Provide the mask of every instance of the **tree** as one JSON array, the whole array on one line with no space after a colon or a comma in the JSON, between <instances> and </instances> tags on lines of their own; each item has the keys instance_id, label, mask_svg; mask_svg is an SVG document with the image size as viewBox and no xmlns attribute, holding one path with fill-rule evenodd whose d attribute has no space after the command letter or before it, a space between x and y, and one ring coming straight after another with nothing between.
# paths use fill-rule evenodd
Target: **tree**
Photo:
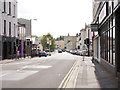
<instances>
[{"instance_id":1,"label":"tree","mask_svg":"<svg viewBox=\"0 0 120 90\"><path fill-rule=\"evenodd\" d=\"M40 41L42 45L44 50L47 49L49 49L50 46L50 50L55 49L56 44L55 46L55 40L51 34L49 33L45 35L44 34ZM51 45L50 43L51 40Z\"/></svg>"}]
</instances>

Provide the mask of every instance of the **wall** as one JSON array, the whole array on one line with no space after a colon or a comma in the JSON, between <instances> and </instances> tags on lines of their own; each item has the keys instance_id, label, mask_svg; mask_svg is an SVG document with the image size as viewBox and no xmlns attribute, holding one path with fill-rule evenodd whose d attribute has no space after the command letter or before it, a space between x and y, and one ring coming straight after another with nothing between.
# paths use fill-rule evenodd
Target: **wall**
<instances>
[{"instance_id":1,"label":"wall","mask_svg":"<svg viewBox=\"0 0 120 90\"><path fill-rule=\"evenodd\" d=\"M64 47L64 40L58 40L60 41L56 41L57 48L63 49Z\"/></svg>"},{"instance_id":2,"label":"wall","mask_svg":"<svg viewBox=\"0 0 120 90\"><path fill-rule=\"evenodd\" d=\"M76 45L77 37L75 36L64 36L64 44L67 50L68 49L76 49ZM71 42L68 42L69 41Z\"/></svg>"},{"instance_id":3,"label":"wall","mask_svg":"<svg viewBox=\"0 0 120 90\"><path fill-rule=\"evenodd\" d=\"M16 34L17 30L17 4L16 0L13 1L15 2L11 2L11 15L7 15L9 14L9 9L8 11L9 4L8 3L10 2L6 2L6 13L2 13L2 35L5 35L3 34L4 32L4 20L6 20L6 36L9 37L9 22L11 22L11 36L13 37L17 37L17 32ZM2 2L2 12L4 12L4 8L3 5L4 7L4 2ZM15 15L14 12L14 8L13 7L15 4ZM15 25L15 30L14 27L14 23Z\"/></svg>"},{"instance_id":4,"label":"wall","mask_svg":"<svg viewBox=\"0 0 120 90\"><path fill-rule=\"evenodd\" d=\"M26 29L26 36L31 36L31 20L30 20L19 18L18 21L20 24L24 24Z\"/></svg>"}]
</instances>

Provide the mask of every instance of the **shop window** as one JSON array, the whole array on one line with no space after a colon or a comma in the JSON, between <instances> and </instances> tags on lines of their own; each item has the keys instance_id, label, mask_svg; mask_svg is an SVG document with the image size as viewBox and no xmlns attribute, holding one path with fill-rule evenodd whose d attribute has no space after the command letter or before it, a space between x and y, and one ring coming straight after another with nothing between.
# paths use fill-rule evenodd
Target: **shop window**
<instances>
[{"instance_id":1,"label":"shop window","mask_svg":"<svg viewBox=\"0 0 120 90\"><path fill-rule=\"evenodd\" d=\"M105 32L105 60L109 61L108 60L108 56L107 47L108 46L107 43L107 32Z\"/></svg>"},{"instance_id":2,"label":"shop window","mask_svg":"<svg viewBox=\"0 0 120 90\"><path fill-rule=\"evenodd\" d=\"M112 64L113 57L112 48L113 48L112 45L112 39L113 41L112 36L112 29L110 29L110 63Z\"/></svg>"},{"instance_id":3,"label":"shop window","mask_svg":"<svg viewBox=\"0 0 120 90\"><path fill-rule=\"evenodd\" d=\"M107 46L108 50L108 60L110 63L110 40L109 35L110 37L109 29L108 31L107 34L108 32L108 37L106 38L108 38L107 42L108 40L107 44L108 42L108 48Z\"/></svg>"},{"instance_id":4,"label":"shop window","mask_svg":"<svg viewBox=\"0 0 120 90\"><path fill-rule=\"evenodd\" d=\"M113 29L113 65L115 65L115 26Z\"/></svg>"}]
</instances>

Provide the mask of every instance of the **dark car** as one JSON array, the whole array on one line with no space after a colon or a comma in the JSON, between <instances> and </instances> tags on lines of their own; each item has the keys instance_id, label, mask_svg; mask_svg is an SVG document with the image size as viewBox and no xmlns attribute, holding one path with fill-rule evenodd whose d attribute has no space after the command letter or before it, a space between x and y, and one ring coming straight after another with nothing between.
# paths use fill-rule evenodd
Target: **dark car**
<instances>
[{"instance_id":1,"label":"dark car","mask_svg":"<svg viewBox=\"0 0 120 90\"><path fill-rule=\"evenodd\" d=\"M62 53L62 50L60 49L59 48L58 53Z\"/></svg>"},{"instance_id":2,"label":"dark car","mask_svg":"<svg viewBox=\"0 0 120 90\"><path fill-rule=\"evenodd\" d=\"M47 57L47 55L45 51L40 51L39 53L39 57L43 56Z\"/></svg>"},{"instance_id":3,"label":"dark car","mask_svg":"<svg viewBox=\"0 0 120 90\"><path fill-rule=\"evenodd\" d=\"M67 50L63 49L62 48L62 52L65 52Z\"/></svg>"}]
</instances>

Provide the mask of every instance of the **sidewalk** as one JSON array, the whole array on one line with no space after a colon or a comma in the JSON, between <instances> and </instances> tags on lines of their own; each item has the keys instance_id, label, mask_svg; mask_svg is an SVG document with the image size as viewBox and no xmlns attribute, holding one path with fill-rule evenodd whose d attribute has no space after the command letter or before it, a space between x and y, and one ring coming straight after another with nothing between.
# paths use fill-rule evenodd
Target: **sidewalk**
<instances>
[{"instance_id":1,"label":"sidewalk","mask_svg":"<svg viewBox=\"0 0 120 90\"><path fill-rule=\"evenodd\" d=\"M79 71L78 74L75 88L118 88L118 79L114 76L113 76L103 68L99 65L101 64L96 63L92 63L91 58L89 57L85 57L85 58L84 62L83 60L80 60L79 70L77 71Z\"/></svg>"}]
</instances>

